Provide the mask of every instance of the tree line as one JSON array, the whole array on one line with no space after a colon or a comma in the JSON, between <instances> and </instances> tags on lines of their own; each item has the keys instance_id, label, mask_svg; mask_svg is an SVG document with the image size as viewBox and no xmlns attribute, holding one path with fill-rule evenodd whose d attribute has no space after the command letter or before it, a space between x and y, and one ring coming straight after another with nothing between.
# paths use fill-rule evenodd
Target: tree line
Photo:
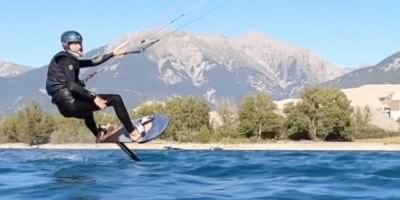
<instances>
[{"instance_id":1,"label":"tree line","mask_svg":"<svg viewBox=\"0 0 400 200\"><path fill-rule=\"evenodd\" d=\"M296 103L290 103L285 105L283 112L279 111L269 95L260 93L250 96L244 97L237 106L229 100L220 101L214 108L217 117L210 117L210 107L205 99L193 97L177 97L171 98L164 102L146 102L130 113L132 118L158 113L166 113L170 118L170 124L166 132L161 139L172 141L205 143L210 142L235 143L244 142L262 142L266 140L301 140L324 141L350 141L360 138L376 138L400 135L398 132L388 132L371 124L371 112L369 108L351 107L350 102L344 93L337 89L312 87L302 90L301 99ZM0 142L21 142L30 144L59 143L91 143L95 141L94 137L84 125L82 120L66 118L59 115L43 112L39 104L33 102L15 115L1 120L0 125ZM95 117L99 124L118 123L115 113L97 112Z\"/></svg>"}]
</instances>

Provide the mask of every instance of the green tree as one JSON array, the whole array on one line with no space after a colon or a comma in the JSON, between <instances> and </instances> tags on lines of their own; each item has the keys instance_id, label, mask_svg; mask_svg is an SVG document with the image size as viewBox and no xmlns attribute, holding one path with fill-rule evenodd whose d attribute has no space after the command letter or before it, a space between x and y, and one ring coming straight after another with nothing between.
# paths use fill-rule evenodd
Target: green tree
<instances>
[{"instance_id":1,"label":"green tree","mask_svg":"<svg viewBox=\"0 0 400 200\"><path fill-rule=\"evenodd\" d=\"M206 100L200 98L188 97L174 97L166 102L165 111L170 118L170 123L165 137L182 142L187 141L191 141L193 137L193 132L200 132L204 133L205 129L209 130L209 108Z\"/></svg>"},{"instance_id":2,"label":"green tree","mask_svg":"<svg viewBox=\"0 0 400 200\"><path fill-rule=\"evenodd\" d=\"M20 142L18 141L17 128L17 118L15 117L12 117L8 118L3 121L2 120L0 132L1 136L0 142L3 143L11 142L9 143L16 142Z\"/></svg>"},{"instance_id":3,"label":"green tree","mask_svg":"<svg viewBox=\"0 0 400 200\"><path fill-rule=\"evenodd\" d=\"M16 133L16 137L17 141L27 143L31 145L36 144L42 144L48 142L51 134L55 129L55 123L53 117L47 113L44 113L38 103L34 101L22 110L17 113L15 121L16 121L15 129Z\"/></svg>"},{"instance_id":4,"label":"green tree","mask_svg":"<svg viewBox=\"0 0 400 200\"><path fill-rule=\"evenodd\" d=\"M165 104L160 102L147 102L141 105L133 111L132 116L135 118L141 117L158 113L164 113L165 108Z\"/></svg>"},{"instance_id":5,"label":"green tree","mask_svg":"<svg viewBox=\"0 0 400 200\"><path fill-rule=\"evenodd\" d=\"M279 138L280 131L282 124L283 118L275 113L276 107L272 100L270 96L263 94L258 94L254 96L249 96L244 99L241 103L239 107L239 131L247 137L256 137L259 141L259 139L270 138Z\"/></svg>"},{"instance_id":6,"label":"green tree","mask_svg":"<svg viewBox=\"0 0 400 200\"><path fill-rule=\"evenodd\" d=\"M227 138L236 138L240 137L240 135L238 129L239 125L239 121L238 112L236 106L231 103L230 101L226 100L221 100L216 107L216 110L220 118L220 125L216 125L216 133L219 134L222 139Z\"/></svg>"},{"instance_id":7,"label":"green tree","mask_svg":"<svg viewBox=\"0 0 400 200\"><path fill-rule=\"evenodd\" d=\"M50 143L54 144L77 143L93 143L95 142L95 138L94 136L88 129L84 124L84 121L82 120L70 118L65 118L60 116L55 119L56 123L56 128L53 132L50 139ZM107 120L102 118L105 116L96 116L103 120L106 120L103 122L110 122ZM108 118L108 115L107 117L104 118Z\"/></svg>"},{"instance_id":8,"label":"green tree","mask_svg":"<svg viewBox=\"0 0 400 200\"><path fill-rule=\"evenodd\" d=\"M329 88L321 88L313 87L313 88L305 88L301 96L301 101L295 105L291 104L285 108L285 112L287 115L287 126L289 134L302 135L307 134L309 139L316 140L350 140L351 111L350 101L349 101L344 93L337 89Z\"/></svg>"},{"instance_id":9,"label":"green tree","mask_svg":"<svg viewBox=\"0 0 400 200\"><path fill-rule=\"evenodd\" d=\"M309 132L309 123L308 116L304 113L306 112L300 112L300 106L295 104L296 103L290 103L286 104L284 108L284 112L287 116L285 125L287 129L287 133L290 139L296 139L294 140L305 139L310 139Z\"/></svg>"},{"instance_id":10,"label":"green tree","mask_svg":"<svg viewBox=\"0 0 400 200\"><path fill-rule=\"evenodd\" d=\"M361 130L364 128L365 128L370 125L371 117L371 112L369 107L367 106L365 106L362 110L358 105L354 110L352 114L352 123L353 129L355 134L360 134Z\"/></svg>"},{"instance_id":11,"label":"green tree","mask_svg":"<svg viewBox=\"0 0 400 200\"><path fill-rule=\"evenodd\" d=\"M372 124L371 125L372 114L370 108L366 106L362 108L358 106L353 109L354 110L352 114L351 123L352 135L354 139L373 138L380 138L398 136L399 134L398 132L392 131L387 131Z\"/></svg>"}]
</instances>

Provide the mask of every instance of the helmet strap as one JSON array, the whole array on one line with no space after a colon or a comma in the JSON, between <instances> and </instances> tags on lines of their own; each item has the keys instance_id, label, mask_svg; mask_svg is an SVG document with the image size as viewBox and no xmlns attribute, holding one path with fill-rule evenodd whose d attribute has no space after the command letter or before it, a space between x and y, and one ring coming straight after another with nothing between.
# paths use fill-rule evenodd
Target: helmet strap
<instances>
[{"instance_id":1,"label":"helmet strap","mask_svg":"<svg viewBox=\"0 0 400 200\"><path fill-rule=\"evenodd\" d=\"M68 49L65 49L66 53L67 52L76 58L78 58L78 59L83 57L83 52L81 51L75 52Z\"/></svg>"}]
</instances>

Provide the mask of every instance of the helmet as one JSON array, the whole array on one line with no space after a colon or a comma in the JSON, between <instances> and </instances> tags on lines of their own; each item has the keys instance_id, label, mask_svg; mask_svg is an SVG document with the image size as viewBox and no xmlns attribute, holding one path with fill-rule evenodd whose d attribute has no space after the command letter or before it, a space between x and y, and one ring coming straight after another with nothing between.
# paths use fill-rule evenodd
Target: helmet
<instances>
[{"instance_id":1,"label":"helmet","mask_svg":"<svg viewBox=\"0 0 400 200\"><path fill-rule=\"evenodd\" d=\"M61 42L64 49L68 49L68 45L73 42L77 42L82 43L83 40L82 35L75 31L65 31L61 36Z\"/></svg>"}]
</instances>

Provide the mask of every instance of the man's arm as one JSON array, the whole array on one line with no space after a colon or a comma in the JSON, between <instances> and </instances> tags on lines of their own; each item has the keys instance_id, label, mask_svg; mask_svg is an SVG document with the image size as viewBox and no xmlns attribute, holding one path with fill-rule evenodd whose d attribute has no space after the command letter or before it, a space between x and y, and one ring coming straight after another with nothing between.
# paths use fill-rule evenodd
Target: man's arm
<instances>
[{"instance_id":1,"label":"man's arm","mask_svg":"<svg viewBox=\"0 0 400 200\"><path fill-rule=\"evenodd\" d=\"M65 57L61 57L58 63L64 70L65 70L67 87L71 92L79 95L84 97L88 99L94 100L96 96L96 94L87 90L77 83L75 81L75 74L72 63L69 58Z\"/></svg>"},{"instance_id":2,"label":"man's arm","mask_svg":"<svg viewBox=\"0 0 400 200\"><path fill-rule=\"evenodd\" d=\"M84 60L80 60L79 63L81 68L89 67L93 67L101 64L107 61L113 57L114 57L114 55L113 53L109 53L90 59Z\"/></svg>"}]
</instances>

